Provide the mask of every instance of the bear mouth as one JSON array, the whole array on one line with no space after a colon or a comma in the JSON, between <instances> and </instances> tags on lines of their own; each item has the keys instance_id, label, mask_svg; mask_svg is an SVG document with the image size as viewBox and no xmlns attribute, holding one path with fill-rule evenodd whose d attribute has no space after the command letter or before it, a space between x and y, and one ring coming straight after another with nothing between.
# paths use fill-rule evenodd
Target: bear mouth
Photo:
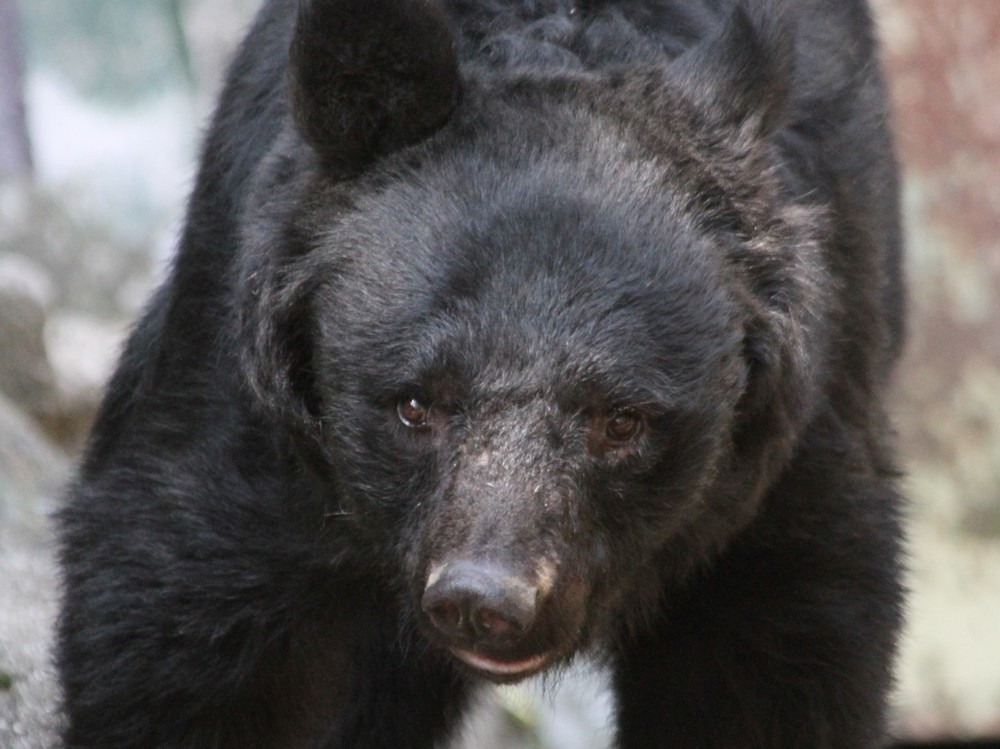
<instances>
[{"instance_id":1,"label":"bear mouth","mask_svg":"<svg viewBox=\"0 0 1000 749\"><path fill-rule=\"evenodd\" d=\"M449 648L450 652L467 666L474 670L478 674L498 683L505 683L517 681L544 670L553 659L553 652L546 652L518 660L507 660L490 657L454 646Z\"/></svg>"}]
</instances>

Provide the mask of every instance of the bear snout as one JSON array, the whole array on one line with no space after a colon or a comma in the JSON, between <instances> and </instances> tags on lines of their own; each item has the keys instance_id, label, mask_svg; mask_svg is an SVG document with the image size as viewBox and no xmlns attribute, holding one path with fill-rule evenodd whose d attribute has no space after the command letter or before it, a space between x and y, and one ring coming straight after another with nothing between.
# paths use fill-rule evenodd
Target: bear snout
<instances>
[{"instance_id":1,"label":"bear snout","mask_svg":"<svg viewBox=\"0 0 1000 749\"><path fill-rule=\"evenodd\" d=\"M422 599L422 607L437 631L450 642L494 648L507 646L515 642L533 626L539 606L540 589L538 585L502 565L465 560L461 560L438 566L430 575Z\"/></svg>"}]
</instances>

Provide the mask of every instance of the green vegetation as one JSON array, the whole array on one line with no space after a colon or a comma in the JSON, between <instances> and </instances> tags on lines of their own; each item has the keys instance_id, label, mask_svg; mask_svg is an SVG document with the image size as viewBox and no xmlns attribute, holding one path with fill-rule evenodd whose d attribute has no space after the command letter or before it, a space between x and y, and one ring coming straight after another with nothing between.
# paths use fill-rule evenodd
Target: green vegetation
<instances>
[{"instance_id":1,"label":"green vegetation","mask_svg":"<svg viewBox=\"0 0 1000 749\"><path fill-rule=\"evenodd\" d=\"M133 101L153 92L191 80L190 57L181 21L182 0L54 0L32 0L21 4L30 64L36 68L55 70L72 81L83 95L117 103Z\"/></svg>"}]
</instances>

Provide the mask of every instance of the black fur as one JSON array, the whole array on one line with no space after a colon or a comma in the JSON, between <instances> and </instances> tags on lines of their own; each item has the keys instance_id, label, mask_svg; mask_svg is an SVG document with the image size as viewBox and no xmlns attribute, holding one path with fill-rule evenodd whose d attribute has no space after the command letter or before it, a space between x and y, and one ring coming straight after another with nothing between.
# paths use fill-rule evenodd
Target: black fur
<instances>
[{"instance_id":1,"label":"black fur","mask_svg":"<svg viewBox=\"0 0 1000 749\"><path fill-rule=\"evenodd\" d=\"M868 8L861 0L626 0L571 3L567 0L268 0L235 61L208 136L175 267L130 337L60 523L64 596L58 649L71 747L428 747L447 740L481 676L504 681L591 651L612 667L620 747L872 749L885 741L885 702L900 617L900 502L883 400L903 332L896 177ZM428 604L434 581L456 560L531 592L530 618L516 627L490 609L491 637L447 630L453 610Z\"/></svg>"}]
</instances>

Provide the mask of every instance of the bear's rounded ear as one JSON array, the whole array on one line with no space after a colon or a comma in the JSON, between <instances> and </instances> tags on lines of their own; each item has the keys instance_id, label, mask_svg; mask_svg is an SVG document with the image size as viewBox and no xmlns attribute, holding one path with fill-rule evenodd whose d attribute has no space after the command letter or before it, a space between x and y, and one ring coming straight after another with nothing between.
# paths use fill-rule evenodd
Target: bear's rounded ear
<instances>
[{"instance_id":1,"label":"bear's rounded ear","mask_svg":"<svg viewBox=\"0 0 1000 749\"><path fill-rule=\"evenodd\" d=\"M432 0L300 0L296 27L290 49L291 103L297 128L315 149L326 167L340 172L357 172L381 156L427 138L446 123L459 98L460 86L454 39L442 12Z\"/></svg>"},{"instance_id":2,"label":"bear's rounded ear","mask_svg":"<svg viewBox=\"0 0 1000 749\"><path fill-rule=\"evenodd\" d=\"M671 67L677 81L702 110L708 114L715 124L739 127L749 125L756 135L768 136L783 124L790 101L795 65L795 28L783 6L782 0L743 0L736 4L718 32L678 57Z\"/></svg>"}]
</instances>

